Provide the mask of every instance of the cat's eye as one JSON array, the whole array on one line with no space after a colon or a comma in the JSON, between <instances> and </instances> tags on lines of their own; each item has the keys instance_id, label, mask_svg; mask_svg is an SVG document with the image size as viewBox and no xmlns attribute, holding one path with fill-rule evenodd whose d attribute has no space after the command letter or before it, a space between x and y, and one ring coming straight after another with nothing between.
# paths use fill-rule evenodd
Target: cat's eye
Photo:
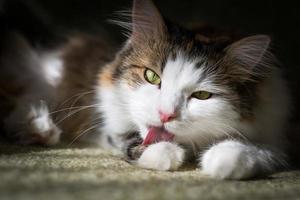
<instances>
[{"instance_id":1,"label":"cat's eye","mask_svg":"<svg viewBox=\"0 0 300 200\"><path fill-rule=\"evenodd\" d=\"M144 72L144 76L145 80L149 82L151 84L156 85L160 85L161 81L160 77L153 71L147 68L146 68Z\"/></svg>"},{"instance_id":2,"label":"cat's eye","mask_svg":"<svg viewBox=\"0 0 300 200\"><path fill-rule=\"evenodd\" d=\"M199 91L194 93L193 93L191 97L196 98L200 100L206 100L212 97L212 93L205 91Z\"/></svg>"}]
</instances>

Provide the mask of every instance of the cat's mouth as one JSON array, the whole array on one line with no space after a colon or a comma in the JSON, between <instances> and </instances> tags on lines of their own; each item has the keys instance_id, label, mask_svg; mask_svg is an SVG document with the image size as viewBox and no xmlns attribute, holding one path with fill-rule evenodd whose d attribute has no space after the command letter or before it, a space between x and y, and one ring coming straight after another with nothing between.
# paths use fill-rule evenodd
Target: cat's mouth
<instances>
[{"instance_id":1,"label":"cat's mouth","mask_svg":"<svg viewBox=\"0 0 300 200\"><path fill-rule=\"evenodd\" d=\"M149 127L147 135L143 142L143 145L148 145L159 142L164 141L173 141L175 135L172 133L168 131L163 127Z\"/></svg>"}]
</instances>

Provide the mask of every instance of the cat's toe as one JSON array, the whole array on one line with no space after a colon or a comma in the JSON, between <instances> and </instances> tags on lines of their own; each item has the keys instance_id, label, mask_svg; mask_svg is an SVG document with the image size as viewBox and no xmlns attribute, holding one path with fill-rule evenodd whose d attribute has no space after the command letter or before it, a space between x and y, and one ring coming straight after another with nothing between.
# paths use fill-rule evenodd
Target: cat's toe
<instances>
[{"instance_id":1,"label":"cat's toe","mask_svg":"<svg viewBox=\"0 0 300 200\"><path fill-rule=\"evenodd\" d=\"M51 122L45 122L49 124L49 128L43 130L39 130L39 128L34 125L31 125L31 126L28 137L26 138L28 139L27 142L33 144L40 144L50 146L58 144L60 140L61 130L55 125ZM25 142L27 141L25 140L24 140Z\"/></svg>"},{"instance_id":2,"label":"cat's toe","mask_svg":"<svg viewBox=\"0 0 300 200\"><path fill-rule=\"evenodd\" d=\"M204 173L209 175L214 178L221 179L235 179L237 180L250 178L256 173L255 158L249 153L246 145L238 144L234 142L229 141L214 146L204 153L201 159L201 163L200 164Z\"/></svg>"},{"instance_id":3,"label":"cat's toe","mask_svg":"<svg viewBox=\"0 0 300 200\"><path fill-rule=\"evenodd\" d=\"M141 156L137 161L137 163L140 167L148 169L163 170L161 171L175 170L179 168L182 164L184 160L184 151L182 148L175 144L168 142L161 142L159 143L153 144L146 148L146 149Z\"/></svg>"},{"instance_id":4,"label":"cat's toe","mask_svg":"<svg viewBox=\"0 0 300 200\"><path fill-rule=\"evenodd\" d=\"M60 139L61 131L54 123L49 115L48 109L44 105L40 105L42 106L37 108L32 108L30 114L29 112L28 119L27 132L29 132L22 136L26 139L22 139L24 143L31 143L47 145L54 145L58 143Z\"/></svg>"}]
</instances>

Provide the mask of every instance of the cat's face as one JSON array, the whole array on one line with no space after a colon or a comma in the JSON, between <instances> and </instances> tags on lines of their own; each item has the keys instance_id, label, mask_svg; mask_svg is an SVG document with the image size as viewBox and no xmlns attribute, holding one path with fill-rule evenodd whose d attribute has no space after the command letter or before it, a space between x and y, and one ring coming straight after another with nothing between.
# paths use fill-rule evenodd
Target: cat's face
<instances>
[{"instance_id":1,"label":"cat's face","mask_svg":"<svg viewBox=\"0 0 300 200\"><path fill-rule=\"evenodd\" d=\"M251 117L251 109L255 103L250 96L256 96L256 85L254 79L254 67L261 60L270 40L264 36L256 36L239 41L229 46L220 48L216 45L207 46L202 44L193 33L166 25L151 2L141 0L136 2L136 10L133 15L138 17L134 17L133 32L124 50L120 55L120 65L115 73L119 81L122 100L128 104L129 117L139 129L140 134L144 139L152 127L160 127L175 135L175 140L179 141L192 142L199 138L203 140L218 137L222 137L229 133L238 134L237 129L240 121ZM151 9L151 16L140 18L143 14L149 15L149 11L143 13L142 9Z\"/></svg>"},{"instance_id":2,"label":"cat's face","mask_svg":"<svg viewBox=\"0 0 300 200\"><path fill-rule=\"evenodd\" d=\"M204 52L205 48L197 41L192 38L180 42L175 42L171 39L154 40L150 47L143 44L134 46L135 50L130 50L128 55L124 58L121 78L122 96L126 97L126 102L129 104L128 109L131 118L138 127L142 137L145 138L151 127L163 127L169 132L175 135L175 140L189 140L193 141L197 138L209 138L213 135L222 137L227 132L233 132L236 126L236 122L240 115L238 109L239 96L229 84L229 80L226 74L222 74L225 69L221 70L215 67L220 60L222 55L210 55ZM178 39L183 36L177 34Z\"/></svg>"},{"instance_id":3,"label":"cat's face","mask_svg":"<svg viewBox=\"0 0 300 200\"><path fill-rule=\"evenodd\" d=\"M234 99L239 99L228 86L219 84L212 75L207 74L204 70L206 64L206 58L198 57L191 59L179 51L175 57L168 57L164 66L152 67L154 66L143 66L135 70L140 72L124 82L124 95L128 100L131 118L141 131L141 135L144 139L151 127L163 127L169 132L175 134L176 140L192 140L196 137L200 137L207 138L207 134L210 135L223 134L229 131L234 131L235 123L239 116ZM230 100L229 96L233 97Z\"/></svg>"}]
</instances>

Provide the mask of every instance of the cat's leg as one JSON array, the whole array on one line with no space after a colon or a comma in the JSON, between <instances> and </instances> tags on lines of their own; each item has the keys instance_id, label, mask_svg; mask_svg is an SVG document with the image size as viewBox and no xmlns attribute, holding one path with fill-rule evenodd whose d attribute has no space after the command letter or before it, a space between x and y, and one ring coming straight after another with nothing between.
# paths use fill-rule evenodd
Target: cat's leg
<instances>
[{"instance_id":1,"label":"cat's leg","mask_svg":"<svg viewBox=\"0 0 300 200\"><path fill-rule=\"evenodd\" d=\"M200 165L204 173L209 175L214 178L223 179L246 179L254 177L260 175L267 175L271 173L281 164L281 165L285 163L283 157L282 159L282 154L276 152L269 149L260 148L256 146L249 144L245 144L238 141L227 140L217 144L213 146L205 152L200 159Z\"/></svg>"},{"instance_id":2,"label":"cat's leg","mask_svg":"<svg viewBox=\"0 0 300 200\"><path fill-rule=\"evenodd\" d=\"M41 101L38 103L31 103L26 105L25 102L17 107L5 121L6 128L9 135L15 138L19 143L26 144L35 144L50 145L54 145L58 143L60 139L61 131L54 123L49 113L48 108L45 101Z\"/></svg>"},{"instance_id":3,"label":"cat's leg","mask_svg":"<svg viewBox=\"0 0 300 200\"><path fill-rule=\"evenodd\" d=\"M3 121L6 135L11 138L21 143L28 144L36 143L48 145L56 144L59 141L60 133L61 132L53 122L49 113L49 109L50 103L54 108L55 104L56 90L62 75L62 63L59 56L55 53L39 51L35 50L26 39L21 35L13 33L8 33L4 40L5 41L1 46L2 51L0 57L1 69L0 78L4 79L3 83L7 83L8 87L5 87L4 93L7 93L11 104L13 105L9 113L5 116ZM10 92L12 87L12 91L16 90L18 92Z\"/></svg>"},{"instance_id":4,"label":"cat's leg","mask_svg":"<svg viewBox=\"0 0 300 200\"><path fill-rule=\"evenodd\" d=\"M181 166L184 161L185 157L185 153L184 149L176 144L168 142L160 142L151 145L146 148L137 161L137 165L143 168L150 169L160 170L165 171L172 170L176 170Z\"/></svg>"}]
</instances>

